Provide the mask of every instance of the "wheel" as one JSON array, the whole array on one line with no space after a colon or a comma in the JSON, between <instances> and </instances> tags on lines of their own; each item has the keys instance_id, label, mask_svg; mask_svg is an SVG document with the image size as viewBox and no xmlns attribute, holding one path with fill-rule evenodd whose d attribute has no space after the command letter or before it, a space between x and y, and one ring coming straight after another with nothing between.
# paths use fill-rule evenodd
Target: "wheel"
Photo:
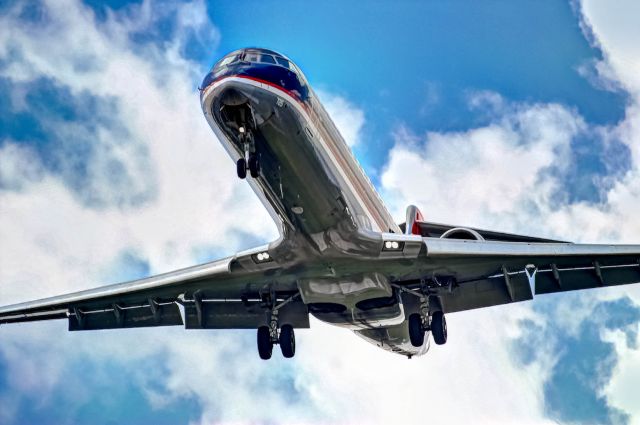
<instances>
[{"instance_id":1,"label":"wheel","mask_svg":"<svg viewBox=\"0 0 640 425\"><path fill-rule=\"evenodd\" d=\"M424 344L425 332L422 323L422 319L420 314L414 313L409 316L408 326L409 328L409 333L411 344L415 347L420 347Z\"/></svg>"},{"instance_id":2,"label":"wheel","mask_svg":"<svg viewBox=\"0 0 640 425\"><path fill-rule=\"evenodd\" d=\"M246 178L247 170L247 163L244 157L237 160L237 174L240 179L244 179Z\"/></svg>"},{"instance_id":3,"label":"wheel","mask_svg":"<svg viewBox=\"0 0 640 425\"><path fill-rule=\"evenodd\" d=\"M248 163L248 167L250 171L250 174L252 178L256 178L259 176L260 168L258 158L259 157L255 154L251 154L249 157Z\"/></svg>"},{"instance_id":4,"label":"wheel","mask_svg":"<svg viewBox=\"0 0 640 425\"><path fill-rule=\"evenodd\" d=\"M434 338L434 342L438 345L442 345L446 343L447 339L447 329L446 320L443 313L441 311L437 311L433 313L431 321L431 330Z\"/></svg>"},{"instance_id":5,"label":"wheel","mask_svg":"<svg viewBox=\"0 0 640 425\"><path fill-rule=\"evenodd\" d=\"M295 339L294 330L291 325L282 325L280 333L279 342L282 353L285 358L292 358L295 353Z\"/></svg>"},{"instance_id":6,"label":"wheel","mask_svg":"<svg viewBox=\"0 0 640 425\"><path fill-rule=\"evenodd\" d=\"M269 326L262 326L258 328L257 335L257 342L259 355L261 359L266 360L270 359L272 355L273 344L271 340L270 331Z\"/></svg>"}]
</instances>

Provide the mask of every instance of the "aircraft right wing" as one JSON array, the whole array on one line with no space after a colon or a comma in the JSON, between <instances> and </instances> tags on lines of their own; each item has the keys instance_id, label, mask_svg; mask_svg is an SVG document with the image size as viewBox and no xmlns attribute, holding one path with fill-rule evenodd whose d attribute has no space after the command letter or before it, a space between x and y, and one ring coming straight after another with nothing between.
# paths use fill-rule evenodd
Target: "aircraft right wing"
<instances>
[{"instance_id":1,"label":"aircraft right wing","mask_svg":"<svg viewBox=\"0 0 640 425\"><path fill-rule=\"evenodd\" d=\"M151 277L18 304L0 307L0 324L55 319L69 319L69 330L89 330L157 326L184 325L188 328L255 328L268 323L266 304L272 305L291 297L279 312L281 320L300 328L309 327L307 307L298 299L294 299L297 292L294 280L290 282L286 276L276 279L272 276L280 269L277 263L264 256L268 247L263 247L228 258ZM267 282L272 285L265 289Z\"/></svg>"},{"instance_id":2,"label":"aircraft right wing","mask_svg":"<svg viewBox=\"0 0 640 425\"><path fill-rule=\"evenodd\" d=\"M534 295L626 284L640 282L640 245L610 245L590 244L488 241L430 238L422 238L426 251L426 267L441 301L444 312L454 312L532 299Z\"/></svg>"}]
</instances>

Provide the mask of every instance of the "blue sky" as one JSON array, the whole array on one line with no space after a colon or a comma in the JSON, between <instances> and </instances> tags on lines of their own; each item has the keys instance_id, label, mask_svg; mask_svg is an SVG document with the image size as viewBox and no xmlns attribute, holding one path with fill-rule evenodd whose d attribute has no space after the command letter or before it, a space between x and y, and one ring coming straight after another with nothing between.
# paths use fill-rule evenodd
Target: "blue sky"
<instances>
[{"instance_id":1,"label":"blue sky","mask_svg":"<svg viewBox=\"0 0 640 425\"><path fill-rule=\"evenodd\" d=\"M151 274L223 256L274 239L275 229L249 189L235 179L232 164L209 129L199 109L197 88L207 69L225 53L246 46L268 47L286 54L302 68L399 221L407 204L418 204L428 219L583 241L640 242L638 178L640 174L640 71L640 52L632 41L640 35L628 21L635 9L631 2L611 11L589 1L505 2L276 2L88 2L0 2L0 302L4 304ZM631 287L544 297L527 304L463 313L450 318L451 342L411 362L380 352L347 332L316 323L299 337L300 349L294 361L256 359L253 333L237 331L200 333L174 329L67 334L65 323L27 324L0 328L0 423L356 423L421 422L428 417L450 422L591 423L640 423L640 399L630 393L640 368L637 334L640 315L640 291ZM427 413L414 409L426 397L441 408Z\"/></svg>"}]
</instances>

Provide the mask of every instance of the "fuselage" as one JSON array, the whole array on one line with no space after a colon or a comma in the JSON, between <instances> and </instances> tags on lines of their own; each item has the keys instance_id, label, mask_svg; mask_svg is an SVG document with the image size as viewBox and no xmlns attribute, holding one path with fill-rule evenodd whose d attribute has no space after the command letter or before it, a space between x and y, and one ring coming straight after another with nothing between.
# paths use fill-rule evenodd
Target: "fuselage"
<instances>
[{"instance_id":1,"label":"fuselage","mask_svg":"<svg viewBox=\"0 0 640 425\"><path fill-rule=\"evenodd\" d=\"M345 257L379 256L383 244L382 233L402 234L400 230L302 73L294 63L282 55L266 49L244 49L230 53L217 63L202 82L201 104L208 122L231 157L241 166L246 158L259 164L259 172L246 179L279 226L282 242L296 245L300 256ZM298 282L302 295L312 314L327 322L352 328L365 338L389 348L390 343L402 354L420 354L428 347L412 347L405 333L393 336L394 327L402 328L405 316L400 294L395 293L385 275L373 274L337 281L327 278Z\"/></svg>"}]
</instances>

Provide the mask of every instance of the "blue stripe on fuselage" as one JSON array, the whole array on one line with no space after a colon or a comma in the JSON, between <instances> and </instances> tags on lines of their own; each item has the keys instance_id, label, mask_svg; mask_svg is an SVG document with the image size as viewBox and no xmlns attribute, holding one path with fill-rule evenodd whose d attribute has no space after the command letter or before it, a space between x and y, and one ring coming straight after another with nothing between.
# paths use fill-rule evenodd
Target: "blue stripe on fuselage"
<instances>
[{"instance_id":1,"label":"blue stripe on fuselage","mask_svg":"<svg viewBox=\"0 0 640 425\"><path fill-rule=\"evenodd\" d=\"M282 89L287 92L294 93L302 103L307 103L309 99L309 88L304 78L300 76L291 70L279 65L259 63L252 63L240 61L218 69L214 68L204 79L201 86L202 90L201 95L208 86L223 78L232 76L247 77L265 81Z\"/></svg>"}]
</instances>

